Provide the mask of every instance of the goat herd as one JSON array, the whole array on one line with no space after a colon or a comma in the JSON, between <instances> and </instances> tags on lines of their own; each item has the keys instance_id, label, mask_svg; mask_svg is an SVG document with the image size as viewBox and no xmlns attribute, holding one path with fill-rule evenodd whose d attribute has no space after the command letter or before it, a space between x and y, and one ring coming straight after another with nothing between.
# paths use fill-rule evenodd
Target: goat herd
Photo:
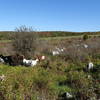
<instances>
[{"instance_id":1,"label":"goat herd","mask_svg":"<svg viewBox=\"0 0 100 100\"><path fill-rule=\"evenodd\" d=\"M3 56L1 53L0 58L0 62L7 64L11 66L23 65L26 66L35 66L40 60L44 60L45 58L45 56L38 56L35 60L31 59L30 60L24 59L26 58L22 55L18 54L7 56Z\"/></svg>"},{"instance_id":2,"label":"goat herd","mask_svg":"<svg viewBox=\"0 0 100 100\"><path fill-rule=\"evenodd\" d=\"M35 60L31 59L30 60L24 59L26 58L22 55L18 54L7 56L3 56L1 53L0 58L0 62L7 64L11 66L23 65L26 66L34 66L40 61L45 59L45 56L37 56L37 58ZM89 70L93 69L93 64L94 63L90 62L87 64L87 69Z\"/></svg>"}]
</instances>

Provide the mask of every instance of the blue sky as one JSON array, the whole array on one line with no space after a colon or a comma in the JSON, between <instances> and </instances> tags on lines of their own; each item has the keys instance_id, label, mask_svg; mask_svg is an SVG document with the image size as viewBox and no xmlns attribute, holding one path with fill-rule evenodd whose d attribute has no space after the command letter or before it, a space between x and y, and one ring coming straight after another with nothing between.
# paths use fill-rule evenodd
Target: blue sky
<instances>
[{"instance_id":1,"label":"blue sky","mask_svg":"<svg viewBox=\"0 0 100 100\"><path fill-rule=\"evenodd\" d=\"M73 31L77 32L88 31L100 31L100 0L0 0L0 30L3 31L7 31L13 30L17 27L22 26L20 25L32 26L34 29L42 31Z\"/></svg>"}]
</instances>

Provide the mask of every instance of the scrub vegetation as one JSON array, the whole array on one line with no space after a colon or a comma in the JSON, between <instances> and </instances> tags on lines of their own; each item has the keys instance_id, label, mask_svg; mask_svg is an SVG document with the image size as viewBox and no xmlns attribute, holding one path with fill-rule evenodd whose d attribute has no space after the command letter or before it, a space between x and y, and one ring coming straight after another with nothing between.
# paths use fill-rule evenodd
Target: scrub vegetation
<instances>
[{"instance_id":1,"label":"scrub vegetation","mask_svg":"<svg viewBox=\"0 0 100 100\"><path fill-rule=\"evenodd\" d=\"M2 63L0 64L0 76L4 75L5 76L4 79L2 79L0 78L0 100L99 100L100 99L100 36L99 35L100 33L99 32L85 32L85 34L84 33L74 33L74 32L35 32L35 34L38 34L38 35L41 33L43 35L37 36L36 38L32 38L34 41L31 41L31 44L29 39L28 36L31 36L32 37L32 34L29 31L28 32L26 32L24 27L24 32L20 29L21 31L19 32L19 31L15 32L19 36L21 35L22 38L16 37L16 38L13 37L12 34L14 34L14 32L8 32L6 34L3 38L2 37L0 38L1 40L6 40L6 42L3 41L0 42L0 53L4 55L12 55L12 54L15 54L16 52L20 54L23 54L26 58L32 59L37 56L36 55L45 55L46 58L45 60L38 62L38 64L33 67L28 66L28 67L20 65L19 66L10 66L4 63L3 65ZM94 68L92 70L87 70L87 64L89 63L89 61L93 62L94 65ZM18 47L17 48L20 47L20 43L23 43L24 47L21 45L22 47L20 48L21 50L17 51L15 43L17 43L18 42L17 39L20 39L20 43L19 44L17 44ZM62 50L62 52L57 54L57 55L52 55L52 53L54 51L58 48ZM62 94L69 93L72 95L72 98L68 98ZM69 36L70 38L61 38L61 39L57 39L57 37L66 37ZM76 38L71 37L73 36L73 33L76 36ZM9 38L5 36L9 34ZM19 33L23 33L23 36L20 34ZM30 48L24 48L26 46ZM30 45L27 45L28 43L30 43ZM87 38L87 34L88 34L88 38ZM51 37L55 38L55 39L53 39ZM46 39L46 38L50 38L50 39ZM26 36L26 37L23 37L23 36ZM14 38L16 41L14 41ZM9 40L11 40L10 43ZM31 50L34 50L31 52ZM5 33L3 33L4 35ZM23 41L21 41L22 39ZM27 35L24 35L27 34ZM27 57L30 56L30 57Z\"/></svg>"}]
</instances>

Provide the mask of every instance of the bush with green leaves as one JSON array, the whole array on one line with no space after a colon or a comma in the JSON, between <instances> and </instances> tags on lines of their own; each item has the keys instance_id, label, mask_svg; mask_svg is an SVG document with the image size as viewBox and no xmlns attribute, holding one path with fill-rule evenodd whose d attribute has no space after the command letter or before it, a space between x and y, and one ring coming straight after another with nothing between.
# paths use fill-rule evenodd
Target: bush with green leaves
<instances>
[{"instance_id":1,"label":"bush with green leaves","mask_svg":"<svg viewBox=\"0 0 100 100\"><path fill-rule=\"evenodd\" d=\"M89 38L88 34L84 34L83 36L83 40L87 40Z\"/></svg>"}]
</instances>

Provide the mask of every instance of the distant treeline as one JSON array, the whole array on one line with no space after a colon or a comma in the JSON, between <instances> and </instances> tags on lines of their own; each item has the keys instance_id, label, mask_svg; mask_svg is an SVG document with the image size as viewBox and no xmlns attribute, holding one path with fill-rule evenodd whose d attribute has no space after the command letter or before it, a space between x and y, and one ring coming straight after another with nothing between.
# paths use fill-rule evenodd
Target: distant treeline
<instances>
[{"instance_id":1,"label":"distant treeline","mask_svg":"<svg viewBox=\"0 0 100 100\"><path fill-rule=\"evenodd\" d=\"M39 36L40 37L58 37L62 36L60 37L67 36L78 36L86 34L91 35L100 35L100 32L72 32L58 31L43 31L45 32L41 31L40 32L36 32ZM12 31L1 31L0 34L0 40L9 40L12 35L14 32Z\"/></svg>"},{"instance_id":2,"label":"distant treeline","mask_svg":"<svg viewBox=\"0 0 100 100\"><path fill-rule=\"evenodd\" d=\"M61 37L66 36L78 36L86 34L91 35L100 35L100 32L71 32L57 31L47 31L43 32L38 32L41 37L58 37L63 36Z\"/></svg>"}]
</instances>

